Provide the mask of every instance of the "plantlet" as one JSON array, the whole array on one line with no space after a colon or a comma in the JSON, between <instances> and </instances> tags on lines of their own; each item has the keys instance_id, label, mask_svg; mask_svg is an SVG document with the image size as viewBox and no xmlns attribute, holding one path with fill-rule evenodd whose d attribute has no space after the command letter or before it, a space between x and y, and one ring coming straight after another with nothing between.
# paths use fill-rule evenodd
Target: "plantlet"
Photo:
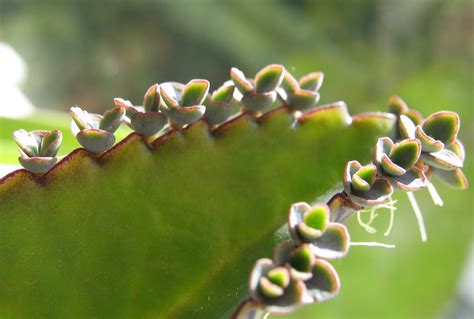
<instances>
[{"instance_id":1,"label":"plantlet","mask_svg":"<svg viewBox=\"0 0 474 319\"><path fill-rule=\"evenodd\" d=\"M253 113L258 114L258 112L268 107L276 101L277 97L276 91L282 82L285 74L285 70L283 66L274 64L275 65L269 65L262 69L256 74L255 79L247 79L242 71L236 68L232 68L230 74L232 80L235 86L242 95L240 102L244 110Z\"/></svg>"},{"instance_id":2,"label":"plantlet","mask_svg":"<svg viewBox=\"0 0 474 319\"><path fill-rule=\"evenodd\" d=\"M255 80L247 79L236 69L231 70L232 83L226 83L208 97L209 83L205 80L192 80L187 85L171 82L153 86L146 92L142 108L122 99L114 99L117 107L101 116L74 107L70 109L78 142L86 148L73 151L41 176L29 169L16 171L0 179L0 255L1 293L4 297L0 313L9 317L125 317L194 318L264 318L270 313L287 313L306 304L322 302L338 295L341 285L337 272L327 260L346 256L351 246L394 246L375 242L353 242L344 221L354 215L370 214L370 221L361 224L368 231L378 209L389 208L392 217L387 233L392 228L396 201L391 197L394 190L416 190L428 185L436 167L424 159L423 144L417 137L403 136L403 125L409 113L406 109L397 113L372 113L350 116L345 103L340 102L314 107L314 103L291 105L278 94L284 87L285 68L271 64L257 73ZM323 78L312 73L298 82L299 87L317 94ZM453 138L435 123L424 125L425 134L447 143ZM136 131L115 145L114 132L123 120ZM455 140L445 147L464 160L462 145ZM161 112L156 121L133 119L139 113L144 115ZM27 156L56 156L55 152L28 151ZM331 190L329 196L312 204L305 203ZM230 114L232 104L241 106L241 112ZM284 234L276 235L286 222ZM263 258L273 249L272 259ZM165 115L170 123L168 128L163 122ZM62 301L51 306L51 300ZM274 105L279 96L281 105Z\"/></svg>"},{"instance_id":3,"label":"plantlet","mask_svg":"<svg viewBox=\"0 0 474 319\"><path fill-rule=\"evenodd\" d=\"M46 172L57 163L57 159L56 155L57 155L62 139L62 133L57 130L49 131L39 130L28 132L22 129L13 132L13 137L18 146L20 154L19 161L24 168L34 173L42 174Z\"/></svg>"},{"instance_id":4,"label":"plantlet","mask_svg":"<svg viewBox=\"0 0 474 319\"><path fill-rule=\"evenodd\" d=\"M282 86L278 91L283 100L285 101L288 106L295 110L304 110L312 108L318 103L320 96L318 92L323 83L324 75L322 72L312 72L303 77L298 81L286 70L282 85Z\"/></svg>"},{"instance_id":5,"label":"plantlet","mask_svg":"<svg viewBox=\"0 0 474 319\"><path fill-rule=\"evenodd\" d=\"M115 138L114 133L122 122L125 114L125 109L121 107L117 107L111 110L105 112L103 116L98 114L90 114L77 106L71 107L70 111L73 121L71 127L73 133L76 137L79 143L87 150L93 153L100 153L110 149L115 142Z\"/></svg>"},{"instance_id":6,"label":"plantlet","mask_svg":"<svg viewBox=\"0 0 474 319\"><path fill-rule=\"evenodd\" d=\"M206 107L206 110L204 116L206 120L211 126L219 124L223 122L228 119L232 112L232 107L230 104L233 99L234 91L236 86L224 84L222 86L212 93L212 95L207 95L203 103Z\"/></svg>"},{"instance_id":7,"label":"plantlet","mask_svg":"<svg viewBox=\"0 0 474 319\"><path fill-rule=\"evenodd\" d=\"M167 117L159 110L161 101L160 88L158 84L155 84L146 91L142 106L134 106L130 101L115 97L114 102L117 107L122 107L126 110L125 123L132 129L139 134L145 136L153 136L164 128L167 123Z\"/></svg>"},{"instance_id":8,"label":"plantlet","mask_svg":"<svg viewBox=\"0 0 474 319\"><path fill-rule=\"evenodd\" d=\"M206 80L191 80L185 85L174 82L163 83L160 88L161 95L163 100L162 107L163 112L167 115L171 124L176 128L181 128L186 125L193 123L200 119L204 114L206 109L204 105L202 105L209 91L209 82Z\"/></svg>"}]
</instances>

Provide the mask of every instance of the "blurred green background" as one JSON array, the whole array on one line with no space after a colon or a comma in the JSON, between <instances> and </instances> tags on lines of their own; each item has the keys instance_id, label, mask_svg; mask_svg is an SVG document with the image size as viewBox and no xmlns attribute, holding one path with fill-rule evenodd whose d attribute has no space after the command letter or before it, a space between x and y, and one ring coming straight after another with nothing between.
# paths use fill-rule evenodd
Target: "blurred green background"
<instances>
[{"instance_id":1,"label":"blurred green background","mask_svg":"<svg viewBox=\"0 0 474 319\"><path fill-rule=\"evenodd\" d=\"M468 151L465 172L472 183L473 177L473 101L474 7L472 1L410 0L349 1L267 0L213 1L209 0L151 1L54 1L0 0L0 41L8 43L23 57L28 68L28 76L22 87L23 93L40 109L67 111L70 106L77 104L91 111L103 111L112 106L112 98L120 96L139 103L145 90L153 83L167 81L186 82L193 78L209 78L213 90L228 78L229 68L235 65L250 75L268 63L282 63L297 77L317 70L325 72L325 82L321 90L321 103L344 100L352 114L367 111L385 111L388 96L396 94L425 116L438 110L447 109L458 112L463 120L460 135ZM344 285L339 298L325 304L305 307L291 318L409 318L461 317L462 309L473 311L455 292L471 242L465 240L472 237L473 223L472 191L456 192L441 186L439 190L447 205L436 209L425 192L418 196L426 214L428 231L434 235L427 244L421 244L414 217L403 193L393 234L386 238L381 234L367 235L353 220L350 224L352 236L360 241L373 240L396 243L398 250L355 248L349 257L335 263ZM17 155L10 135L14 129L60 128L67 133L69 122L67 117L56 113L42 112L26 119L14 120L0 117L0 163L15 163ZM66 133L61 155L78 146L71 134ZM413 268L427 270L422 280L410 273ZM387 221L384 215L376 224L382 229ZM446 234L443 229L460 228L456 234ZM0 95L0 108L14 108L14 105L3 105Z\"/></svg>"}]
</instances>

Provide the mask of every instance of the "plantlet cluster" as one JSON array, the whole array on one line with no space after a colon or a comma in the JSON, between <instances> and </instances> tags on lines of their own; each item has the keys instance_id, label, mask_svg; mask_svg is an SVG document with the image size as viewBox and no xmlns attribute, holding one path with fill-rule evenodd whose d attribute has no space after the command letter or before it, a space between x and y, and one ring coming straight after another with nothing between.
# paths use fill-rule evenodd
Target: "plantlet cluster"
<instances>
[{"instance_id":1,"label":"plantlet cluster","mask_svg":"<svg viewBox=\"0 0 474 319\"><path fill-rule=\"evenodd\" d=\"M419 113L411 109L398 97L391 97L388 115L382 116L395 122L395 131L389 136L379 138L373 149L372 161L364 165L355 160L347 162L344 169L341 191L334 194L329 201L311 205L302 202L291 205L288 220L288 232L292 240L278 244L274 249L272 259L259 259L250 274L249 285L250 298L244 301L233 315L236 318L262 318L271 313L287 313L305 304L325 301L336 296L340 288L340 281L337 273L328 260L345 257L351 245L362 244L351 242L348 230L342 223L356 213L361 225L370 232L376 209L387 208L391 211L391 220L387 235L392 227L395 201L391 198L395 189L407 192L419 222L422 239L427 240L422 217L412 192L427 187L436 204L443 204L431 181L432 176L437 175L450 186L462 189L467 188L467 180L461 170L465 156L463 145L457 138L460 122L457 113L445 111L435 113L423 120ZM321 72L313 72L297 80L282 65L269 65L258 72L254 78L247 78L239 69L231 68L230 79L210 95L208 80L190 80L187 84L172 82L152 85L146 92L141 106L121 98L114 99L115 107L102 115L89 113L76 106L70 109L72 120L71 128L79 143L94 158L101 159L109 153L115 142L114 133L123 122L151 149L176 132L184 132L198 121L206 122L212 134L218 136L223 129L246 116L259 123L270 117L275 110L285 110L296 124L316 119L316 115L327 113L330 118L341 117L342 122L349 123L353 120L343 111L347 108L342 102L318 107L319 93L324 76ZM59 131L31 131L18 130L13 134L20 151L20 162L24 168L40 178L55 165L62 135ZM370 211L370 222L362 222L361 215Z\"/></svg>"},{"instance_id":2,"label":"plantlet cluster","mask_svg":"<svg viewBox=\"0 0 474 319\"><path fill-rule=\"evenodd\" d=\"M234 318L264 318L270 313L284 313L289 312L304 304L324 301L337 295L340 285L338 275L332 266L325 260L344 257L348 252L350 244L349 232L342 222L355 213L358 213L359 221L364 228L370 232L375 231L369 226L375 217L375 211L379 208L389 208L391 215L390 227L385 235L389 233L393 223L394 201L390 200L395 189L407 192L419 223L422 241L427 239L422 217L412 192L428 186L436 205L440 202L439 196L430 181L431 174L435 173L450 186L460 189L467 188L467 180L461 170L465 155L462 143L457 139L460 123L458 115L453 112L443 111L435 113L423 121L418 112L410 110L400 98L392 96L390 109L397 117L398 128L394 137L396 142L389 137L380 138L374 147L372 163L363 166L357 161L349 161L345 166L343 178L343 192L335 194L327 203L318 203L312 207L305 203L297 203L291 206L289 217L288 226L292 241L280 244L274 249L273 260L261 259L257 261L251 273L249 283L250 299L243 302L234 314ZM362 223L359 215L364 212L371 212L370 223ZM418 123L416 127L412 119Z\"/></svg>"}]
</instances>

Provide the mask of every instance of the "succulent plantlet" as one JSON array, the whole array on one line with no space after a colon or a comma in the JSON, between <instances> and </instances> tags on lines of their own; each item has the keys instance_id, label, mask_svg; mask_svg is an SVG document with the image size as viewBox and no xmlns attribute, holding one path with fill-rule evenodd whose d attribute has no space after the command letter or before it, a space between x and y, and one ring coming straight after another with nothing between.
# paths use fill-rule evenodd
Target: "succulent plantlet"
<instances>
[{"instance_id":1,"label":"succulent plantlet","mask_svg":"<svg viewBox=\"0 0 474 319\"><path fill-rule=\"evenodd\" d=\"M163 111L167 116L172 126L176 128L180 128L184 126L195 122L201 118L205 113L206 107L202 105L209 91L209 84L208 80L196 79L190 81L185 85L175 82L170 82L164 83L160 86L160 90L162 99L161 107Z\"/></svg>"},{"instance_id":2,"label":"succulent plantlet","mask_svg":"<svg viewBox=\"0 0 474 319\"><path fill-rule=\"evenodd\" d=\"M290 271L287 267L278 266L274 264L272 260L268 259L259 259L256 263L251 273L249 281L249 290L251 298L263 305L268 312L277 313L286 313L290 312L302 304L305 287L302 281L296 280L291 276Z\"/></svg>"},{"instance_id":3,"label":"succulent plantlet","mask_svg":"<svg viewBox=\"0 0 474 319\"><path fill-rule=\"evenodd\" d=\"M161 101L160 88L158 84L153 84L146 92L144 96L143 105L141 106L134 106L130 101L119 98L114 98L114 104L118 107L123 107L126 111L124 120L127 125L140 135L147 136L152 136L162 130L167 123L167 117L159 110Z\"/></svg>"},{"instance_id":4,"label":"succulent plantlet","mask_svg":"<svg viewBox=\"0 0 474 319\"><path fill-rule=\"evenodd\" d=\"M273 251L273 260L276 265L280 266L284 266L288 268L292 277L298 280L306 280L312 277L312 267L315 261L315 257L309 245L305 244L295 247L292 243L288 242L284 242L276 246Z\"/></svg>"},{"instance_id":5,"label":"succulent plantlet","mask_svg":"<svg viewBox=\"0 0 474 319\"><path fill-rule=\"evenodd\" d=\"M374 162L378 169L379 173L388 179L391 183L393 187L408 191L416 190L426 186L426 178L422 171L414 165L419 161L421 150L421 144L419 140L415 139L405 139L398 143L394 143L390 138L386 137L378 140L378 141L374 149Z\"/></svg>"},{"instance_id":6,"label":"succulent plantlet","mask_svg":"<svg viewBox=\"0 0 474 319\"><path fill-rule=\"evenodd\" d=\"M310 248L317 257L329 259L344 257L348 253L350 239L349 234L345 226L339 223L329 222L329 216L330 212L329 207L325 204L318 204L312 207L306 203L301 202L292 205L290 209L288 224L289 231L294 241L298 243L306 243L310 244Z\"/></svg>"},{"instance_id":7,"label":"succulent plantlet","mask_svg":"<svg viewBox=\"0 0 474 319\"><path fill-rule=\"evenodd\" d=\"M55 130L52 131L38 130L28 132L22 129L13 132L13 137L18 146L19 151L21 155L19 159L20 164L27 170L33 173L40 174L47 172L50 168L56 164L57 160L56 154L57 155L62 139L62 135L61 131Z\"/></svg>"},{"instance_id":8,"label":"succulent plantlet","mask_svg":"<svg viewBox=\"0 0 474 319\"><path fill-rule=\"evenodd\" d=\"M232 68L230 72L230 76L235 86L242 95L240 102L241 105L245 111L252 113L258 112L268 107L276 101L277 95L276 91L282 82L284 77L285 69L282 65L274 64L265 67L256 74L255 79L247 79L242 71L236 68Z\"/></svg>"},{"instance_id":9,"label":"succulent plantlet","mask_svg":"<svg viewBox=\"0 0 474 319\"><path fill-rule=\"evenodd\" d=\"M320 96L318 92L323 83L324 75L322 72L312 72L303 77L298 81L286 70L282 84L278 91L278 92L281 97L292 110L300 110L300 111L309 109L315 106L319 102Z\"/></svg>"},{"instance_id":10,"label":"succulent plantlet","mask_svg":"<svg viewBox=\"0 0 474 319\"><path fill-rule=\"evenodd\" d=\"M276 266L285 266L290 270L290 274L294 279L304 281L305 287L303 302L306 303L321 302L336 296L339 290L340 284L339 278L337 273L329 263L321 259L315 258L311 250L310 245L306 244L295 246L288 242L277 245L274 249L273 254L273 260Z\"/></svg>"},{"instance_id":11,"label":"succulent plantlet","mask_svg":"<svg viewBox=\"0 0 474 319\"><path fill-rule=\"evenodd\" d=\"M231 85L224 84L210 95L209 93L203 103L206 107L204 117L211 126L219 124L223 122L228 119L232 112L232 108L230 102L232 101L235 88L235 86Z\"/></svg>"},{"instance_id":12,"label":"succulent plantlet","mask_svg":"<svg viewBox=\"0 0 474 319\"><path fill-rule=\"evenodd\" d=\"M107 111L103 115L95 114L91 114L77 106L69 108L72 119L71 130L81 145L87 150L93 153L100 153L110 149L115 142L115 138L114 133L118 128L124 119L125 111L124 107L117 107Z\"/></svg>"},{"instance_id":13,"label":"succulent plantlet","mask_svg":"<svg viewBox=\"0 0 474 319\"><path fill-rule=\"evenodd\" d=\"M363 166L357 161L351 161L346 164L343 181L344 190L351 200L358 205L364 206L381 204L389 199L393 192L393 189L389 181L385 178L377 177L377 168L375 165L371 164Z\"/></svg>"}]
</instances>

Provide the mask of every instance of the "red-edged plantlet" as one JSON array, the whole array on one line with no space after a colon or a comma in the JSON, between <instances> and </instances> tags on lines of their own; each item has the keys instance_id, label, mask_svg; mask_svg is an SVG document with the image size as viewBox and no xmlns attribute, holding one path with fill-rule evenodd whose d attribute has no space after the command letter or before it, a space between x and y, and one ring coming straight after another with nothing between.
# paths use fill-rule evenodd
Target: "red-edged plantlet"
<instances>
[{"instance_id":1,"label":"red-edged plantlet","mask_svg":"<svg viewBox=\"0 0 474 319\"><path fill-rule=\"evenodd\" d=\"M402 138L416 138L420 140L422 146L421 151L420 158L423 163L428 166L427 171L427 176L436 175L444 182L453 188L464 189L468 187L467 179L461 170L464 159L464 149L462 144L457 138L460 127L460 119L456 112L442 111L432 114L424 120L420 114L416 111L409 109L405 102L397 97L392 97L389 111L398 116L398 135Z\"/></svg>"},{"instance_id":2,"label":"red-edged plantlet","mask_svg":"<svg viewBox=\"0 0 474 319\"><path fill-rule=\"evenodd\" d=\"M415 139L405 139L398 143L394 143L389 137L379 139L374 148L374 162L378 169L378 172L389 180L392 186L402 190L411 191L426 187L426 178L423 172L418 168L415 165L419 160L421 152L421 144L419 140Z\"/></svg>"},{"instance_id":3,"label":"red-edged plantlet","mask_svg":"<svg viewBox=\"0 0 474 319\"><path fill-rule=\"evenodd\" d=\"M71 126L72 133L74 134L81 145L87 150L93 153L101 153L111 148L115 142L115 138L114 133L118 128L124 119L125 113L125 109L122 107L117 107L107 111L103 115L95 114L91 114L77 106L69 108L73 120Z\"/></svg>"},{"instance_id":4,"label":"red-edged plantlet","mask_svg":"<svg viewBox=\"0 0 474 319\"><path fill-rule=\"evenodd\" d=\"M57 155L62 139L62 132L57 130L50 131L40 130L31 131L29 132L21 129L13 132L13 137L18 146L20 154L19 161L22 166L27 170L33 173L41 174L46 172L57 163Z\"/></svg>"},{"instance_id":5,"label":"red-edged plantlet","mask_svg":"<svg viewBox=\"0 0 474 319\"><path fill-rule=\"evenodd\" d=\"M393 189L389 181L385 178L377 177L377 168L375 165L371 164L363 166L357 161L349 161L345 167L343 181L344 191L354 203L361 206L376 205L380 204L388 200L391 196L393 192Z\"/></svg>"},{"instance_id":6,"label":"red-edged plantlet","mask_svg":"<svg viewBox=\"0 0 474 319\"><path fill-rule=\"evenodd\" d=\"M292 238L297 243L306 243L310 244L311 249L316 256L322 258L331 259L344 257L347 253L349 249L350 238L347 229L343 224L330 222L329 218L330 212L329 207L323 203L317 204L312 207L306 203L302 202L291 205L288 223L288 228Z\"/></svg>"},{"instance_id":7,"label":"red-edged plantlet","mask_svg":"<svg viewBox=\"0 0 474 319\"><path fill-rule=\"evenodd\" d=\"M223 122L228 119L232 112L232 108L230 102L232 101L235 88L235 86L231 85L224 84L219 88L212 93L207 95L203 103L206 107L204 117L211 126L219 124Z\"/></svg>"},{"instance_id":8,"label":"red-edged plantlet","mask_svg":"<svg viewBox=\"0 0 474 319\"><path fill-rule=\"evenodd\" d=\"M259 259L256 263L251 273L249 281L249 287L250 297L268 312L275 313L286 313L290 312L302 304L305 291L305 287L303 282L292 277L289 269L284 266L277 266L271 259Z\"/></svg>"},{"instance_id":9,"label":"red-edged plantlet","mask_svg":"<svg viewBox=\"0 0 474 319\"><path fill-rule=\"evenodd\" d=\"M290 270L290 274L294 279L303 281L305 285L305 290L303 300L304 303L309 303L320 302L335 297L339 291L340 281L337 273L329 263L321 259L317 259L312 252L309 244L303 244L296 246L288 242L277 245L274 249L273 254L273 261L278 266L285 266Z\"/></svg>"},{"instance_id":10,"label":"red-edged plantlet","mask_svg":"<svg viewBox=\"0 0 474 319\"><path fill-rule=\"evenodd\" d=\"M163 111L167 116L172 126L176 128L181 128L186 125L193 123L200 119L205 114L206 107L202 105L209 91L209 84L208 80L196 79L189 81L186 85L175 82L171 82L163 83L160 87L160 91L162 99L161 107Z\"/></svg>"},{"instance_id":11,"label":"red-edged plantlet","mask_svg":"<svg viewBox=\"0 0 474 319\"><path fill-rule=\"evenodd\" d=\"M130 101L119 98L114 98L114 104L118 107L123 107L126 111L124 120L127 125L140 135L147 136L152 136L162 130L167 123L167 117L159 110L161 101L160 88L158 84L153 84L146 92L144 96L143 105L141 106L134 106Z\"/></svg>"},{"instance_id":12,"label":"red-edged plantlet","mask_svg":"<svg viewBox=\"0 0 474 319\"><path fill-rule=\"evenodd\" d=\"M284 77L285 69L282 65L273 64L265 67L256 74L255 79L247 79L242 71L236 68L232 68L230 72L230 76L235 86L242 95L240 103L244 110L251 113L260 111L266 108L275 102L277 97L276 91L282 82Z\"/></svg>"},{"instance_id":13,"label":"red-edged plantlet","mask_svg":"<svg viewBox=\"0 0 474 319\"><path fill-rule=\"evenodd\" d=\"M320 96L318 92L323 83L324 75L322 72L313 72L308 74L297 80L286 70L284 78L281 87L277 90L280 96L292 110L306 110L315 106L319 102Z\"/></svg>"}]
</instances>

